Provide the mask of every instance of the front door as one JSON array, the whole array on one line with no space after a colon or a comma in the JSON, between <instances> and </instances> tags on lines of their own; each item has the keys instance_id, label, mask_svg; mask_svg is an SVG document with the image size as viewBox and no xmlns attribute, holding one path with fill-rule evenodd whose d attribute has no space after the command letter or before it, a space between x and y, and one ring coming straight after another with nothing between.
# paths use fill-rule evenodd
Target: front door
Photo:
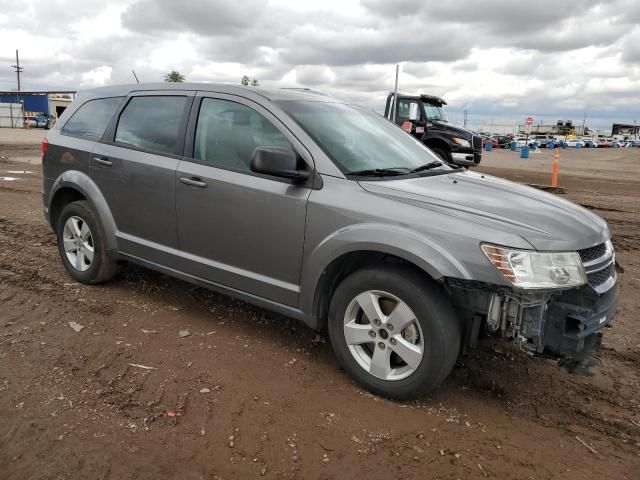
<instances>
[{"instance_id":1,"label":"front door","mask_svg":"<svg viewBox=\"0 0 640 480\"><path fill-rule=\"evenodd\" d=\"M297 306L304 237L307 200L311 190L309 186L294 185L289 181L255 173L250 170L251 155L257 146L277 146L289 148L300 154L303 148L269 111L250 101L226 95L202 98L197 115L191 158L181 161L176 172L176 207L179 242L183 264L181 269L193 275L225 286L291 306ZM302 158L309 162L309 154L305 151Z\"/></svg>"},{"instance_id":2,"label":"front door","mask_svg":"<svg viewBox=\"0 0 640 480\"><path fill-rule=\"evenodd\" d=\"M102 142L96 144L92 152L90 166L92 178L104 196L113 216L117 229L118 249L124 253L159 263L171 265L170 251L177 248L177 234L175 218L175 173L182 151L184 131L192 94L182 92L176 94L170 93L134 95L130 98L110 126Z\"/></svg>"}]
</instances>

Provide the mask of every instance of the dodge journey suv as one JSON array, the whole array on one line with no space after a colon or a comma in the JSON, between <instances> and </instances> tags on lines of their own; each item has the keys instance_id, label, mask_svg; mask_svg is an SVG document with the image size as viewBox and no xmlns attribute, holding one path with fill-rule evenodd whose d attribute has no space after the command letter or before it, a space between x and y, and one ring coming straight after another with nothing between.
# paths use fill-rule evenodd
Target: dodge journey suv
<instances>
[{"instance_id":1,"label":"dodge journey suv","mask_svg":"<svg viewBox=\"0 0 640 480\"><path fill-rule=\"evenodd\" d=\"M612 320L618 299L614 253L607 224L592 212L556 196L449 164L408 133L374 112L311 91L273 90L224 85L164 84L105 87L80 94L43 141L44 212L57 237L61 259L69 274L81 283L93 284L110 279L121 261L133 262L301 320L314 329L327 330L339 364L362 386L382 396L409 399L438 385L449 374L459 356L475 345L480 336L493 336L517 343L533 355L548 355L577 362L599 342L601 328Z\"/></svg>"}]
</instances>

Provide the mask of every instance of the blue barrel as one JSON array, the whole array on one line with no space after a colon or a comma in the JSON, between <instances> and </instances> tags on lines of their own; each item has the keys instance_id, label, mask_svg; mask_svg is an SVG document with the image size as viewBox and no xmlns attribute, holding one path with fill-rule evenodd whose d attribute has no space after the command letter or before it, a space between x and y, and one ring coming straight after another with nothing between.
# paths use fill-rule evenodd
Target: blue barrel
<instances>
[{"instance_id":1,"label":"blue barrel","mask_svg":"<svg viewBox=\"0 0 640 480\"><path fill-rule=\"evenodd\" d=\"M585 143L585 147L589 148L593 148L593 146L594 146L592 141L586 141Z\"/></svg>"},{"instance_id":2,"label":"blue barrel","mask_svg":"<svg viewBox=\"0 0 640 480\"><path fill-rule=\"evenodd\" d=\"M491 141L487 141L485 145L485 150L489 152L492 151L493 147L493 143Z\"/></svg>"},{"instance_id":3,"label":"blue barrel","mask_svg":"<svg viewBox=\"0 0 640 480\"><path fill-rule=\"evenodd\" d=\"M613 143L611 146L611 148L618 148L618 144L617 143Z\"/></svg>"},{"instance_id":4,"label":"blue barrel","mask_svg":"<svg viewBox=\"0 0 640 480\"><path fill-rule=\"evenodd\" d=\"M581 144L580 143L576 143L575 148L581 148Z\"/></svg>"},{"instance_id":5,"label":"blue barrel","mask_svg":"<svg viewBox=\"0 0 640 480\"><path fill-rule=\"evenodd\" d=\"M517 149L517 142L515 141L511 141L510 146L511 151L516 151Z\"/></svg>"},{"instance_id":6,"label":"blue barrel","mask_svg":"<svg viewBox=\"0 0 640 480\"><path fill-rule=\"evenodd\" d=\"M568 146L566 141L562 141L562 149L567 149Z\"/></svg>"},{"instance_id":7,"label":"blue barrel","mask_svg":"<svg viewBox=\"0 0 640 480\"><path fill-rule=\"evenodd\" d=\"M528 159L529 157L529 147L525 145L525 146L522 147L520 153L520 158L523 159Z\"/></svg>"},{"instance_id":8,"label":"blue barrel","mask_svg":"<svg viewBox=\"0 0 640 480\"><path fill-rule=\"evenodd\" d=\"M549 149L553 149L555 148L555 144L554 142L550 142L547 144L547 148Z\"/></svg>"}]
</instances>

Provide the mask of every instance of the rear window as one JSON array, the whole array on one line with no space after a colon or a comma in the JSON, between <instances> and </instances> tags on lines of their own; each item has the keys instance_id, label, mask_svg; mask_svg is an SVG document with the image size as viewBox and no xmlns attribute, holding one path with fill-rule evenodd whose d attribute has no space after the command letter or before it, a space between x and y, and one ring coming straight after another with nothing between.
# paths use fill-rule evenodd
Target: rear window
<instances>
[{"instance_id":1,"label":"rear window","mask_svg":"<svg viewBox=\"0 0 640 480\"><path fill-rule=\"evenodd\" d=\"M176 149L179 129L187 98L183 96L145 96L141 97L133 97L127 105L120 116L115 135L115 143L133 146L145 150L167 154L176 154Z\"/></svg>"},{"instance_id":2,"label":"rear window","mask_svg":"<svg viewBox=\"0 0 640 480\"><path fill-rule=\"evenodd\" d=\"M90 100L83 104L71 117L62 128L62 133L68 135L77 136L93 140L97 140L101 138L108 124L124 97L112 97L108 98Z\"/></svg>"}]
</instances>

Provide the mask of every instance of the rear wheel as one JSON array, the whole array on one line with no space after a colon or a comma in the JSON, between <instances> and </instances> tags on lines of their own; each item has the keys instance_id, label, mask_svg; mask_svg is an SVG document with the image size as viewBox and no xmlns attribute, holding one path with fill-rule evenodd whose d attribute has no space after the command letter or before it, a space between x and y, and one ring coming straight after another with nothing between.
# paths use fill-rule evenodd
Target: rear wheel
<instances>
[{"instance_id":1,"label":"rear wheel","mask_svg":"<svg viewBox=\"0 0 640 480\"><path fill-rule=\"evenodd\" d=\"M63 209L59 217L56 231L60 255L65 268L72 277L81 283L92 284L108 280L116 273L116 263L106 255L106 247L103 230L98 217L87 201L77 201L69 204Z\"/></svg>"},{"instance_id":2,"label":"rear wheel","mask_svg":"<svg viewBox=\"0 0 640 480\"><path fill-rule=\"evenodd\" d=\"M402 399L413 398L434 388L450 373L458 356L460 341L459 325L454 311L445 294L438 286L414 269L401 267L363 269L352 274L339 285L332 299L329 315L329 332L333 348L342 367L361 385L372 392L389 398Z\"/></svg>"}]
</instances>

